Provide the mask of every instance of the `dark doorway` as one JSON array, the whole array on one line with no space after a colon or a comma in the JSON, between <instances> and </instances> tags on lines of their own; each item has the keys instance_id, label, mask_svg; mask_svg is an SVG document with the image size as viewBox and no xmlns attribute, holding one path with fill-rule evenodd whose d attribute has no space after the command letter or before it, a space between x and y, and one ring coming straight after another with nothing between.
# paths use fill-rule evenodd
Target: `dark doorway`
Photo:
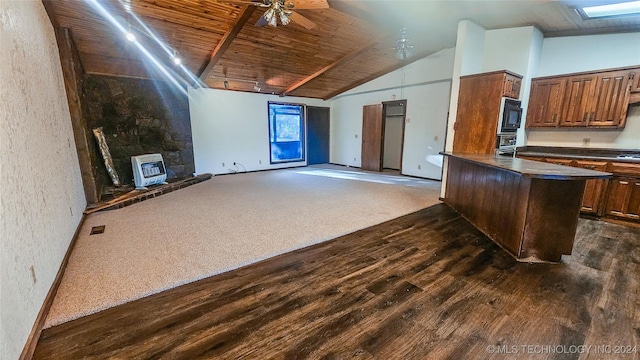
<instances>
[{"instance_id":1,"label":"dark doorway","mask_svg":"<svg viewBox=\"0 0 640 360\"><path fill-rule=\"evenodd\" d=\"M307 107L307 136L308 165L329 163L330 155L330 108L324 107Z\"/></svg>"}]
</instances>

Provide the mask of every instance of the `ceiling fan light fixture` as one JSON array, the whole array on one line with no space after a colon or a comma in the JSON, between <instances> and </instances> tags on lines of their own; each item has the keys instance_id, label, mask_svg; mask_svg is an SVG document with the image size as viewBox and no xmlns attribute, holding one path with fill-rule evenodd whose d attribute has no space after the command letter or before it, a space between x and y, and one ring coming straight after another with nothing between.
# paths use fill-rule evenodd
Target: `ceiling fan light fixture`
<instances>
[{"instance_id":1,"label":"ceiling fan light fixture","mask_svg":"<svg viewBox=\"0 0 640 360\"><path fill-rule=\"evenodd\" d=\"M280 21L283 26L285 26L289 24L290 22L290 20L288 16L285 11L280 11L279 15L280 17Z\"/></svg>"},{"instance_id":2,"label":"ceiling fan light fixture","mask_svg":"<svg viewBox=\"0 0 640 360\"><path fill-rule=\"evenodd\" d=\"M270 23L271 21L275 16L275 9L272 7L270 7L264 14L263 16L267 23Z\"/></svg>"},{"instance_id":3,"label":"ceiling fan light fixture","mask_svg":"<svg viewBox=\"0 0 640 360\"><path fill-rule=\"evenodd\" d=\"M400 37L396 41L395 47L392 49L395 50L395 57L400 60L405 60L412 55L412 50L414 46L411 40L407 36L407 30L403 27L400 31Z\"/></svg>"},{"instance_id":4,"label":"ceiling fan light fixture","mask_svg":"<svg viewBox=\"0 0 640 360\"><path fill-rule=\"evenodd\" d=\"M181 63L181 58L180 58L178 53L175 49L174 52L174 53L171 57L172 60L175 65L180 65Z\"/></svg>"}]
</instances>

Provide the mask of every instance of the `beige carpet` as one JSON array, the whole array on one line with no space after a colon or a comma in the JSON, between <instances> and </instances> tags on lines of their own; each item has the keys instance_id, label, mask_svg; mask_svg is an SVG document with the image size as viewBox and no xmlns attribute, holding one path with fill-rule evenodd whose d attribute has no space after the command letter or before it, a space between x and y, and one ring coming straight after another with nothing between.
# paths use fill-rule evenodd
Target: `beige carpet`
<instances>
[{"instance_id":1,"label":"beige carpet","mask_svg":"<svg viewBox=\"0 0 640 360\"><path fill-rule=\"evenodd\" d=\"M45 324L46 328L120 304L286 252L343 235L425 208L438 202L440 182L382 174L365 173L344 167L329 166L325 168L311 167L221 176L165 195L120 209L91 214L86 218L59 289ZM106 225L104 234L89 235L91 227Z\"/></svg>"}]
</instances>

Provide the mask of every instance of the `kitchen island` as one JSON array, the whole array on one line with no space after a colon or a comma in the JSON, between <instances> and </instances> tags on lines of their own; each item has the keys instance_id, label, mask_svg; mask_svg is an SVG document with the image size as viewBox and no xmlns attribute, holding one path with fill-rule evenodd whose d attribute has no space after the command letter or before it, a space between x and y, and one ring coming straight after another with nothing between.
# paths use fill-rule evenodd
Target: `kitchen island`
<instances>
[{"instance_id":1,"label":"kitchen island","mask_svg":"<svg viewBox=\"0 0 640 360\"><path fill-rule=\"evenodd\" d=\"M490 238L521 261L542 261L557 262L561 260L561 255L571 255L586 179L603 179L611 177L609 173L515 158L490 155L462 154L445 152L448 161L444 202L459 213Z\"/></svg>"}]
</instances>

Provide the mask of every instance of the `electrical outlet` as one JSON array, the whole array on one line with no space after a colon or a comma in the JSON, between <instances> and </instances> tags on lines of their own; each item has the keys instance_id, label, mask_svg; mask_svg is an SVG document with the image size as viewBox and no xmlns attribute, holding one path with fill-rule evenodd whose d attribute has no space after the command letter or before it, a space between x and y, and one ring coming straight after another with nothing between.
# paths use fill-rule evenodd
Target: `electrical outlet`
<instances>
[{"instance_id":1,"label":"electrical outlet","mask_svg":"<svg viewBox=\"0 0 640 360\"><path fill-rule=\"evenodd\" d=\"M434 137L434 141L438 141L438 139L439 139L437 135Z\"/></svg>"},{"instance_id":2,"label":"electrical outlet","mask_svg":"<svg viewBox=\"0 0 640 360\"><path fill-rule=\"evenodd\" d=\"M590 140L592 139L588 138L583 138L582 142L582 146L584 147L588 147L590 144Z\"/></svg>"},{"instance_id":3,"label":"electrical outlet","mask_svg":"<svg viewBox=\"0 0 640 360\"><path fill-rule=\"evenodd\" d=\"M263 161L259 160L259 164L262 164L262 162Z\"/></svg>"},{"instance_id":4,"label":"electrical outlet","mask_svg":"<svg viewBox=\"0 0 640 360\"><path fill-rule=\"evenodd\" d=\"M34 267L32 264L29 269L32 280L34 284L36 284L37 280Z\"/></svg>"},{"instance_id":5,"label":"electrical outlet","mask_svg":"<svg viewBox=\"0 0 640 360\"><path fill-rule=\"evenodd\" d=\"M354 157L354 162L357 161L356 157Z\"/></svg>"},{"instance_id":6,"label":"electrical outlet","mask_svg":"<svg viewBox=\"0 0 640 360\"><path fill-rule=\"evenodd\" d=\"M358 137L358 135L356 133L355 136L356 140Z\"/></svg>"},{"instance_id":7,"label":"electrical outlet","mask_svg":"<svg viewBox=\"0 0 640 360\"><path fill-rule=\"evenodd\" d=\"M422 169L421 168L421 166L419 163L418 165L418 170Z\"/></svg>"},{"instance_id":8,"label":"electrical outlet","mask_svg":"<svg viewBox=\"0 0 640 360\"><path fill-rule=\"evenodd\" d=\"M223 167L225 167L225 163L223 161L222 166Z\"/></svg>"}]
</instances>

